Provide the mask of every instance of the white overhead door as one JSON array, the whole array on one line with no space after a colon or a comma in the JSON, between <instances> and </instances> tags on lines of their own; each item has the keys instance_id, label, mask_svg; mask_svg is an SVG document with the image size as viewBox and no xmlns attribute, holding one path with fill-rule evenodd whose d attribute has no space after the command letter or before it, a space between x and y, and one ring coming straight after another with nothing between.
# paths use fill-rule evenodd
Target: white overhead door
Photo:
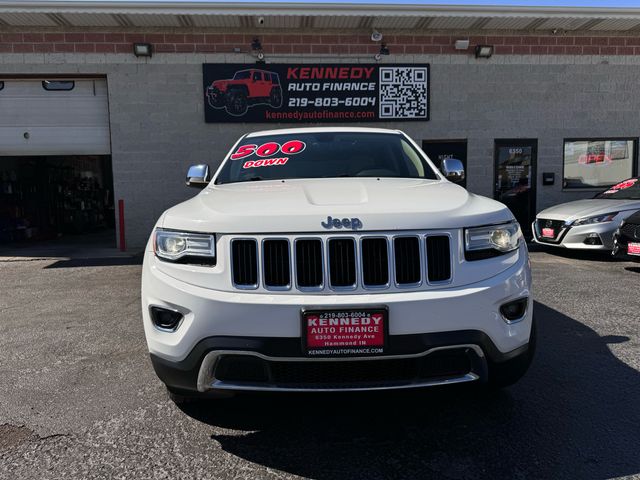
<instances>
[{"instance_id":1,"label":"white overhead door","mask_svg":"<svg viewBox=\"0 0 640 480\"><path fill-rule=\"evenodd\" d=\"M0 81L0 156L48 155L101 155L110 154L110 147L108 101L106 79L9 79Z\"/></svg>"}]
</instances>

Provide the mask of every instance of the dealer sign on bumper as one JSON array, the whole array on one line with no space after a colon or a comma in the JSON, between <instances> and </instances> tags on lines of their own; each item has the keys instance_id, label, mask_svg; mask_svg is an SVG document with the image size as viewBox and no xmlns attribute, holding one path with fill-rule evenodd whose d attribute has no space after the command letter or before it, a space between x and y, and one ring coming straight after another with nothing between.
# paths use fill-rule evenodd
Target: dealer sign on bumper
<instances>
[{"instance_id":1,"label":"dealer sign on bumper","mask_svg":"<svg viewBox=\"0 0 640 480\"><path fill-rule=\"evenodd\" d=\"M362 309L360 310L315 310L303 311L302 318L303 345L306 353L313 356L373 355L384 353L387 328L387 309Z\"/></svg>"}]
</instances>

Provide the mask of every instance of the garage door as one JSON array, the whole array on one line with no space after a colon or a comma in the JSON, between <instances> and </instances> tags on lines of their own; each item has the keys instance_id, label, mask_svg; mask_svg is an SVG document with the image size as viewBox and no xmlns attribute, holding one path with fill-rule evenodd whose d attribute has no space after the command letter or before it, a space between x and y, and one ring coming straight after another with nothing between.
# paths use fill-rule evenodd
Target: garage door
<instances>
[{"instance_id":1,"label":"garage door","mask_svg":"<svg viewBox=\"0 0 640 480\"><path fill-rule=\"evenodd\" d=\"M110 147L108 101L106 79L9 79L0 81L0 156L47 155L110 155Z\"/></svg>"}]
</instances>

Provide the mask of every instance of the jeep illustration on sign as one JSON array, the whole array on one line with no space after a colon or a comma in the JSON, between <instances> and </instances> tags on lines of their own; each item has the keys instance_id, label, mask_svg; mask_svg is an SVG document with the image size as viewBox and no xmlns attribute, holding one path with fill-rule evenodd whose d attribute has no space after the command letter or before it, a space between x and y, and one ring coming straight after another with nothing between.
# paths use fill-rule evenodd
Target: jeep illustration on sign
<instances>
[{"instance_id":1,"label":"jeep illustration on sign","mask_svg":"<svg viewBox=\"0 0 640 480\"><path fill-rule=\"evenodd\" d=\"M251 64L203 64L203 83L205 122L210 123L251 122L258 123L273 122L323 122L402 121L429 121L429 64L276 64L261 65Z\"/></svg>"},{"instance_id":2,"label":"jeep illustration on sign","mask_svg":"<svg viewBox=\"0 0 640 480\"><path fill-rule=\"evenodd\" d=\"M256 69L248 69L235 72L232 79L215 80L206 88L205 93L209 105L213 108L224 108L229 115L238 116L244 115L250 106L258 104L267 104L274 108L280 108L282 104L282 90L277 73Z\"/></svg>"}]
</instances>

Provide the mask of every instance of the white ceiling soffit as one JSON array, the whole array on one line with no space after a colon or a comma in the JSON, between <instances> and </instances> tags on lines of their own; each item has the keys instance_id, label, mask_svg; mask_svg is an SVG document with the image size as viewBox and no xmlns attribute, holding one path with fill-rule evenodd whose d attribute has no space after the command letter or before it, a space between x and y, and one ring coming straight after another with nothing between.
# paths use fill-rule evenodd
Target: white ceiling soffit
<instances>
[{"instance_id":1,"label":"white ceiling soffit","mask_svg":"<svg viewBox=\"0 0 640 480\"><path fill-rule=\"evenodd\" d=\"M452 17L440 16L435 18L428 24L428 28L433 29L467 29L471 27L478 19L477 17Z\"/></svg>"},{"instance_id":2,"label":"white ceiling soffit","mask_svg":"<svg viewBox=\"0 0 640 480\"><path fill-rule=\"evenodd\" d=\"M100 15L81 13L67 13L61 16L71 25L76 26L110 27L115 27L120 25L112 15ZM0 17L4 17L1 13Z\"/></svg>"},{"instance_id":3,"label":"white ceiling soffit","mask_svg":"<svg viewBox=\"0 0 640 480\"><path fill-rule=\"evenodd\" d=\"M588 22L590 22L590 20L583 18L565 18L557 17L555 18L550 18L543 21L537 28L539 30L551 30L555 29L568 30L573 30L577 29Z\"/></svg>"},{"instance_id":4,"label":"white ceiling soffit","mask_svg":"<svg viewBox=\"0 0 640 480\"><path fill-rule=\"evenodd\" d=\"M152 15L140 14L127 14L127 17L134 26L147 27L179 27L180 23L177 16L171 15L158 15L150 14Z\"/></svg>"},{"instance_id":5,"label":"white ceiling soffit","mask_svg":"<svg viewBox=\"0 0 640 480\"><path fill-rule=\"evenodd\" d=\"M315 28L322 29L334 28L337 29L351 29L358 28L361 22L361 17L353 16L321 16L313 18L315 19L313 24Z\"/></svg>"},{"instance_id":6,"label":"white ceiling soffit","mask_svg":"<svg viewBox=\"0 0 640 480\"><path fill-rule=\"evenodd\" d=\"M529 17L496 17L489 20L483 27L484 29L489 30L499 30L503 29L518 30L525 29L534 22L539 19Z\"/></svg>"},{"instance_id":7,"label":"white ceiling soffit","mask_svg":"<svg viewBox=\"0 0 640 480\"><path fill-rule=\"evenodd\" d=\"M255 27L274 28L299 28L303 17L299 16L292 16L278 15L276 16L264 16L264 25L259 25L258 20L259 17L257 16L252 17L252 22Z\"/></svg>"},{"instance_id":8,"label":"white ceiling soffit","mask_svg":"<svg viewBox=\"0 0 640 480\"><path fill-rule=\"evenodd\" d=\"M247 3L168 0L164 1L98 0L0 0L0 22L15 26L54 26L58 25L110 27L120 24L115 17L124 18L134 27L178 27L189 21L196 27L235 28L246 26L289 29L313 26L319 29L347 30L368 27L392 30L406 30L414 28L443 29L468 29L472 28L521 30L526 29L545 29L623 31L636 28L640 23L640 8L540 7L437 5L409 5L397 4L392 1L382 4L330 3ZM258 25L258 17L265 17L264 25Z\"/></svg>"},{"instance_id":9,"label":"white ceiling soffit","mask_svg":"<svg viewBox=\"0 0 640 480\"><path fill-rule=\"evenodd\" d=\"M384 29L410 29L414 28L421 18L417 17L378 17L374 19L372 23L372 27L377 28Z\"/></svg>"},{"instance_id":10,"label":"white ceiling soffit","mask_svg":"<svg viewBox=\"0 0 640 480\"><path fill-rule=\"evenodd\" d=\"M623 31L628 30L632 28L637 27L640 22L640 19L605 19L597 24L590 28L590 30L615 31Z\"/></svg>"},{"instance_id":11,"label":"white ceiling soffit","mask_svg":"<svg viewBox=\"0 0 640 480\"><path fill-rule=\"evenodd\" d=\"M57 26L59 24L46 14L42 13L0 13L0 19L4 22L13 26Z\"/></svg>"},{"instance_id":12,"label":"white ceiling soffit","mask_svg":"<svg viewBox=\"0 0 640 480\"><path fill-rule=\"evenodd\" d=\"M188 16L196 27L213 28L237 28L241 26L241 17L237 16L233 16L219 15L215 16L211 15L192 15Z\"/></svg>"}]
</instances>

